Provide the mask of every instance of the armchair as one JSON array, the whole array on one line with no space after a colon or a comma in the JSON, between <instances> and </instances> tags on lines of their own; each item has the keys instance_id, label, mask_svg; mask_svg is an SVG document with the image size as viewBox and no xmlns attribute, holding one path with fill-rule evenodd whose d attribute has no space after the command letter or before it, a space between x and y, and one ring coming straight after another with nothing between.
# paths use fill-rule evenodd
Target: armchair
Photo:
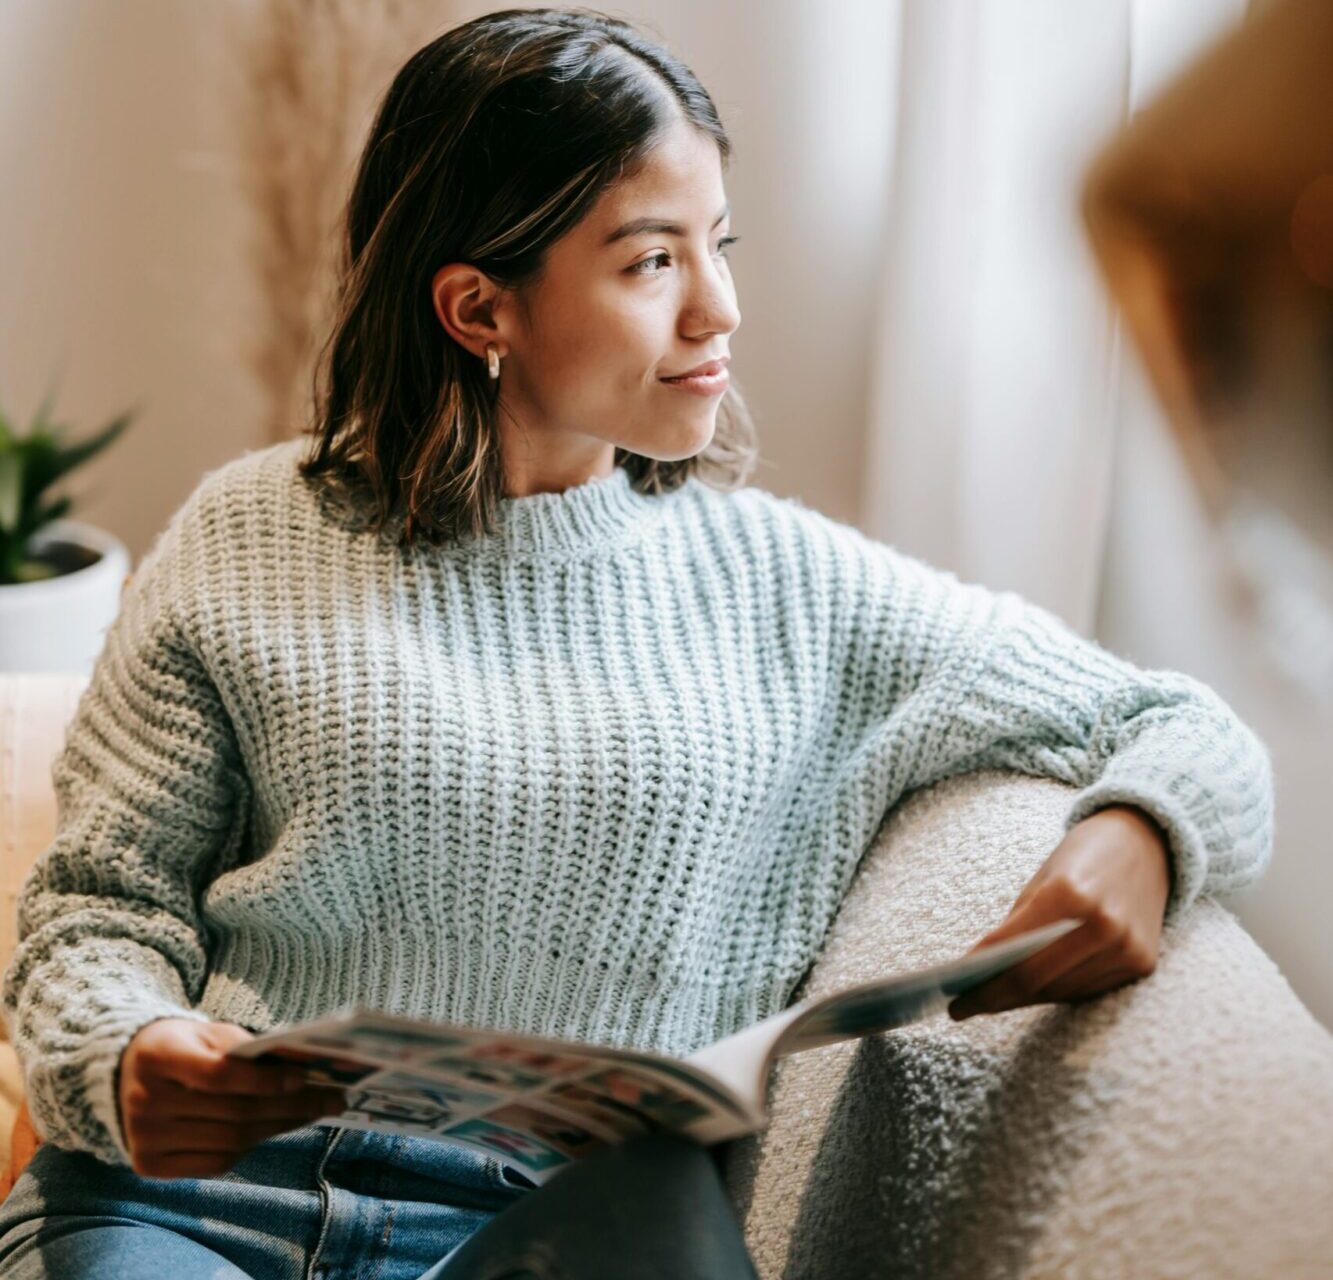
<instances>
[{"instance_id":1,"label":"armchair","mask_svg":"<svg viewBox=\"0 0 1333 1280\"><path fill-rule=\"evenodd\" d=\"M942 1016L901 1031L796 1055L779 1063L772 1088L772 1122L764 1132L726 1145L722 1165L760 1274L765 1280L873 1276L916 1278L1200 1276L1215 1280L1313 1280L1333 1273L1333 1037L1307 1011L1270 960L1224 907L1206 898L1164 938L1157 971L1144 980L1082 1004L1044 1005L954 1023ZM962 952L1004 915L1020 889L1058 840L1071 789L1059 782L989 771L953 778L914 794L890 811L798 996L818 994L892 970L937 962ZM56 815L50 768L87 677L0 674L0 965L7 966L16 940L15 898L34 860L54 834ZM0 1041L0 1192L7 1192L38 1139L26 1122L20 1071L11 1046Z\"/></svg>"}]
</instances>

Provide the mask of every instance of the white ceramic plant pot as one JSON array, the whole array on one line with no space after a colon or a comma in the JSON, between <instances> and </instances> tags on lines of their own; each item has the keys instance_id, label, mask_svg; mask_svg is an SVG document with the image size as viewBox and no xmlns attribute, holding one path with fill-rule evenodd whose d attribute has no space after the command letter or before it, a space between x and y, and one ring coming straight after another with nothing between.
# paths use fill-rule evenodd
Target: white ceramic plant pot
<instances>
[{"instance_id":1,"label":"white ceramic plant pot","mask_svg":"<svg viewBox=\"0 0 1333 1280\"><path fill-rule=\"evenodd\" d=\"M28 544L32 553L56 543L70 543L97 554L97 559L84 567L47 579L15 584L0 584L0 672L80 672L89 676L105 641L105 632L119 611L122 588L131 566L127 547L111 533L92 525L72 520L56 520L39 531Z\"/></svg>"}]
</instances>

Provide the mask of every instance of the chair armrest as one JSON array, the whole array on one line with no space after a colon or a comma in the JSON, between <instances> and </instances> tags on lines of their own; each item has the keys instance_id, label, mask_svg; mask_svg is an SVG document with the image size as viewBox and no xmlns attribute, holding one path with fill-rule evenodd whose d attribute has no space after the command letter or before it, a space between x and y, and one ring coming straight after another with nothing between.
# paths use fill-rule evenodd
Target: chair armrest
<instances>
[{"instance_id":1,"label":"chair armrest","mask_svg":"<svg viewBox=\"0 0 1333 1280\"><path fill-rule=\"evenodd\" d=\"M6 1042L0 1042L0 1199L7 1195L16 1176L15 1157L24 1154L18 1150L24 1143L14 1141L19 1118L26 1110L21 1069L12 1045ZM23 1164L31 1152L23 1155Z\"/></svg>"},{"instance_id":2,"label":"chair armrest","mask_svg":"<svg viewBox=\"0 0 1333 1280\"><path fill-rule=\"evenodd\" d=\"M54 837L57 817L52 768L90 676L84 673L0 673L0 974L7 970L17 942L16 898L36 859ZM7 1195L13 1179L29 1159L38 1141L27 1116L21 1068L7 1037L7 1026L0 1020L0 1199Z\"/></svg>"},{"instance_id":3,"label":"chair armrest","mask_svg":"<svg viewBox=\"0 0 1333 1280\"><path fill-rule=\"evenodd\" d=\"M1333 1250L1333 1037L1311 1016L1271 961L1224 907L1205 897L1163 938L1156 972L1136 983L1079 1004L1045 1004L954 1023L944 1014L910 1028L796 1055L778 1064L770 1097L772 1120L764 1133L727 1145L722 1164L761 1277L891 1274L897 1280L960 1277L1206 1275L1215 1280L1324 1275ZM867 854L799 998L954 957L1005 917L1016 895L1060 839L1073 788L1054 781L988 770L945 780L896 806Z\"/></svg>"},{"instance_id":4,"label":"chair armrest","mask_svg":"<svg viewBox=\"0 0 1333 1280\"><path fill-rule=\"evenodd\" d=\"M16 944L16 897L35 860L54 837L57 817L52 768L89 677L83 673L0 673L0 971L7 967Z\"/></svg>"}]
</instances>

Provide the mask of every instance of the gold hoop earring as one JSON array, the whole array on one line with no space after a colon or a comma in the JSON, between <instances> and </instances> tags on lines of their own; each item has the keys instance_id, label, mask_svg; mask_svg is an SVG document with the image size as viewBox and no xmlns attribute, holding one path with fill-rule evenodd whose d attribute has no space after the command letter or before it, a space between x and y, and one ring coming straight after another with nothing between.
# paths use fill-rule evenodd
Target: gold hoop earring
<instances>
[{"instance_id":1,"label":"gold hoop earring","mask_svg":"<svg viewBox=\"0 0 1333 1280\"><path fill-rule=\"evenodd\" d=\"M493 380L498 380L500 372L500 358L496 347L493 343L486 346L489 377Z\"/></svg>"}]
</instances>

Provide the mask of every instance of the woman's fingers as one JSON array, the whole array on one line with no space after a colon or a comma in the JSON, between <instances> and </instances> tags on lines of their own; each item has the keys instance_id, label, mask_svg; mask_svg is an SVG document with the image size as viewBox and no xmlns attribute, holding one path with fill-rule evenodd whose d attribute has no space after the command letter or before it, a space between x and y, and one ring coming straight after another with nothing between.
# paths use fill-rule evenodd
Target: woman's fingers
<instances>
[{"instance_id":1,"label":"woman's fingers","mask_svg":"<svg viewBox=\"0 0 1333 1280\"><path fill-rule=\"evenodd\" d=\"M1044 947L1018 964L958 997L949 1007L950 1016L957 1020L980 1013L996 1012L1032 1002L1042 988L1065 973L1099 954L1105 945L1102 930L1094 923L1086 923Z\"/></svg>"},{"instance_id":2,"label":"woman's fingers","mask_svg":"<svg viewBox=\"0 0 1333 1280\"><path fill-rule=\"evenodd\" d=\"M265 1097L201 1093L177 1087L168 1099L158 1098L152 1114L132 1122L133 1170L147 1177L205 1177L224 1172L250 1149L276 1134L288 1132L340 1113L346 1106L342 1090L319 1085L294 1095Z\"/></svg>"},{"instance_id":3,"label":"woman's fingers","mask_svg":"<svg viewBox=\"0 0 1333 1280\"><path fill-rule=\"evenodd\" d=\"M137 1031L123 1053L122 1077L127 1088L137 1082L153 1094L164 1081L201 1092L263 1096L298 1091L306 1085L300 1070L283 1062L228 1057L229 1050L255 1038L252 1032L236 1024L217 1021L204 1022L194 1018L166 1018L153 1020Z\"/></svg>"},{"instance_id":4,"label":"woman's fingers","mask_svg":"<svg viewBox=\"0 0 1333 1280\"><path fill-rule=\"evenodd\" d=\"M336 1087L312 1084L296 1093L260 1095L214 1093L197 1091L175 1083L163 1081L155 1092L153 1112L165 1119L264 1120L290 1120L297 1124L307 1122L312 1116L335 1115L345 1109L345 1090Z\"/></svg>"},{"instance_id":5,"label":"woman's fingers","mask_svg":"<svg viewBox=\"0 0 1333 1280\"><path fill-rule=\"evenodd\" d=\"M1122 930L1100 903L1063 877L1052 875L1011 911L1010 916L981 940L973 950L1065 918L1082 919L1084 923L990 980L960 996L949 1005L950 1016L957 1020L980 1013L997 1012L1051 998L1037 993L1064 974L1103 955L1116 953Z\"/></svg>"},{"instance_id":6,"label":"woman's fingers","mask_svg":"<svg viewBox=\"0 0 1333 1280\"><path fill-rule=\"evenodd\" d=\"M975 993L969 991L949 1005L950 1016L957 1020L977 1013L997 1011L1021 1005L1060 1001L1075 1001L1101 994L1146 976L1139 967L1125 965L1116 952L1100 951L1042 985L1029 994L1010 1003L998 1003L969 1007L962 1003ZM1008 998L1004 992L992 997L997 1001Z\"/></svg>"},{"instance_id":7,"label":"woman's fingers","mask_svg":"<svg viewBox=\"0 0 1333 1280\"><path fill-rule=\"evenodd\" d=\"M146 1158L159 1159L164 1156L191 1153L223 1154L230 1153L233 1160L270 1137L302 1127L311 1122L308 1118L252 1120L242 1122L205 1119L176 1119L142 1135L139 1153Z\"/></svg>"},{"instance_id":8,"label":"woman's fingers","mask_svg":"<svg viewBox=\"0 0 1333 1280\"><path fill-rule=\"evenodd\" d=\"M1142 977L1142 973L1121 963L1116 956L1097 956L1057 978L1036 994L1039 1001L1074 1000L1099 994Z\"/></svg>"},{"instance_id":9,"label":"woman's fingers","mask_svg":"<svg viewBox=\"0 0 1333 1280\"><path fill-rule=\"evenodd\" d=\"M142 1176L165 1179L210 1177L226 1173L241 1157L241 1152L185 1152L162 1155L144 1155L136 1157L133 1167L135 1172Z\"/></svg>"}]
</instances>

